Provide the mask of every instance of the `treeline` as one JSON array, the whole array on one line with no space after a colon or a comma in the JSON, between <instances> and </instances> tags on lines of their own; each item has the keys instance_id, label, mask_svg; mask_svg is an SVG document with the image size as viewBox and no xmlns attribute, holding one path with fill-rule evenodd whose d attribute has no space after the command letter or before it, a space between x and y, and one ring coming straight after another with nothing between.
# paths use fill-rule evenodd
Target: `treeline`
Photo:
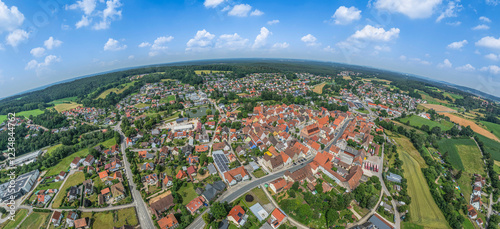
<instances>
[{"instance_id":1,"label":"treeline","mask_svg":"<svg viewBox=\"0 0 500 229\"><path fill-rule=\"evenodd\" d=\"M79 125L74 129L72 129L54 134L49 131L45 131L42 129L39 131L33 131L26 128L26 124L24 123L20 126L15 128L14 131L16 137L15 140L16 156L35 151L42 148L46 146L53 145L61 142L66 145L70 145L78 143L79 136L85 133L99 129L97 127L88 125ZM10 137L8 131L4 131L0 133L0 151L7 150L8 146L8 138ZM32 134L29 138L25 138L28 134ZM36 136L32 135L36 133Z\"/></svg>"},{"instance_id":2,"label":"treeline","mask_svg":"<svg viewBox=\"0 0 500 229\"><path fill-rule=\"evenodd\" d=\"M55 110L50 109L46 109L43 114L34 117L30 115L30 117L29 117L33 122L34 123L40 125L49 129L55 129L69 126L69 123L65 116L61 114Z\"/></svg>"}]
</instances>

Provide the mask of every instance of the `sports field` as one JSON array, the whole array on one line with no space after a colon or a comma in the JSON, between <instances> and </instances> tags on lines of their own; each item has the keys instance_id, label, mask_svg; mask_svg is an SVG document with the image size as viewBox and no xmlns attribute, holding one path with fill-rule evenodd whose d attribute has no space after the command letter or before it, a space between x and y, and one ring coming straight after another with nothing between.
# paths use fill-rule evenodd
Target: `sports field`
<instances>
[{"instance_id":1,"label":"sports field","mask_svg":"<svg viewBox=\"0 0 500 229\"><path fill-rule=\"evenodd\" d=\"M412 198L412 202L410 205L411 218L410 223L422 226L426 228L448 228L446 220L444 216L434 201L429 190L427 183L422 173L419 161L424 161L407 138L394 138L398 144L398 152L403 163L404 175L408 181L408 195Z\"/></svg>"},{"instance_id":2,"label":"sports field","mask_svg":"<svg viewBox=\"0 0 500 229\"><path fill-rule=\"evenodd\" d=\"M443 115L450 117L450 119L451 121L459 124L465 127L468 126L470 126L473 131L484 136L496 141L500 142L500 139L489 131L479 126L474 122L470 120L464 118L448 113L443 113Z\"/></svg>"},{"instance_id":3,"label":"sports field","mask_svg":"<svg viewBox=\"0 0 500 229\"><path fill-rule=\"evenodd\" d=\"M417 127L419 128L423 125L427 125L431 129L436 126L441 128L442 132L451 129L454 125L454 124L450 122L445 120L437 121L432 121L422 117L414 115L411 115L411 116L403 118L400 120L402 123L406 123L409 121L411 126Z\"/></svg>"},{"instance_id":4,"label":"sports field","mask_svg":"<svg viewBox=\"0 0 500 229\"><path fill-rule=\"evenodd\" d=\"M463 170L468 173L473 174L473 173L484 174L484 164L481 159L482 155L474 140L470 139L442 139L439 143L439 151L443 154L446 152L448 152L451 164L457 169Z\"/></svg>"}]
</instances>

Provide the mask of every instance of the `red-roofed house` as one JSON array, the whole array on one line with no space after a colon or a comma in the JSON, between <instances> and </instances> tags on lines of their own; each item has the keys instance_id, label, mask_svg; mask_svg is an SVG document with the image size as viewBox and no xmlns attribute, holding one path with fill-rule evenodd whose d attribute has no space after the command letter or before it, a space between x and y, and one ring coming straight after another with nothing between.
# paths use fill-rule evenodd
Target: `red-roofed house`
<instances>
[{"instance_id":1,"label":"red-roofed house","mask_svg":"<svg viewBox=\"0 0 500 229\"><path fill-rule=\"evenodd\" d=\"M249 173L245 170L244 166L242 166L228 171L223 174L226 182L227 183L231 186L236 184L238 182L247 180L250 178Z\"/></svg>"},{"instance_id":2,"label":"red-roofed house","mask_svg":"<svg viewBox=\"0 0 500 229\"><path fill-rule=\"evenodd\" d=\"M275 229L279 227L284 221L286 217L286 216L281 209L277 208L275 208L271 215L271 216L268 221L268 222L271 226L271 227Z\"/></svg>"},{"instance_id":3,"label":"red-roofed house","mask_svg":"<svg viewBox=\"0 0 500 229\"><path fill-rule=\"evenodd\" d=\"M203 205L204 207L205 198L204 200L203 196L198 196L187 204L186 207L190 212L193 216Z\"/></svg>"},{"instance_id":4,"label":"red-roofed house","mask_svg":"<svg viewBox=\"0 0 500 229\"><path fill-rule=\"evenodd\" d=\"M227 217L229 221L230 221L237 225L238 226L242 226L246 223L246 219L248 218L245 214L245 212L241 206L237 205L230 210L230 211Z\"/></svg>"},{"instance_id":5,"label":"red-roofed house","mask_svg":"<svg viewBox=\"0 0 500 229\"><path fill-rule=\"evenodd\" d=\"M178 222L173 213L172 213L157 221L161 229L173 229L178 227Z\"/></svg>"}]
</instances>

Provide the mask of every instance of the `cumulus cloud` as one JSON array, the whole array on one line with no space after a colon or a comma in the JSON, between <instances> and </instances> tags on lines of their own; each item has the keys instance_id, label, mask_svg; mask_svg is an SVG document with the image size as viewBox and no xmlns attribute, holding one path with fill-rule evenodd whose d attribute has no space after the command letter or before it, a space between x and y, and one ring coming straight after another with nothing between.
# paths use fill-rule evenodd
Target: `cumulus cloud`
<instances>
[{"instance_id":1,"label":"cumulus cloud","mask_svg":"<svg viewBox=\"0 0 500 229\"><path fill-rule=\"evenodd\" d=\"M256 38L253 45L253 48L257 48L261 47L265 45L268 37L271 33L266 27L262 27L259 34Z\"/></svg>"},{"instance_id":2,"label":"cumulus cloud","mask_svg":"<svg viewBox=\"0 0 500 229\"><path fill-rule=\"evenodd\" d=\"M461 21L456 21L454 22L448 22L445 24L452 26L457 26L461 25Z\"/></svg>"},{"instance_id":3,"label":"cumulus cloud","mask_svg":"<svg viewBox=\"0 0 500 229\"><path fill-rule=\"evenodd\" d=\"M479 24L481 25L478 25L472 28L472 30L488 30L490 27L489 26L484 24Z\"/></svg>"},{"instance_id":4,"label":"cumulus cloud","mask_svg":"<svg viewBox=\"0 0 500 229\"><path fill-rule=\"evenodd\" d=\"M285 49L289 47L289 43L285 42L281 43L276 43L271 47L274 49Z\"/></svg>"},{"instance_id":5,"label":"cumulus cloud","mask_svg":"<svg viewBox=\"0 0 500 229\"><path fill-rule=\"evenodd\" d=\"M447 59L446 59L442 62L444 63L440 63L439 62L438 67L443 68L450 68L452 67L452 63Z\"/></svg>"},{"instance_id":6,"label":"cumulus cloud","mask_svg":"<svg viewBox=\"0 0 500 229\"><path fill-rule=\"evenodd\" d=\"M216 47L225 49L230 50L238 50L247 47L249 41L250 40L243 38L236 33L232 34L224 34L220 35L216 43Z\"/></svg>"},{"instance_id":7,"label":"cumulus cloud","mask_svg":"<svg viewBox=\"0 0 500 229\"><path fill-rule=\"evenodd\" d=\"M423 65L431 65L431 62L424 60L423 60L419 58L409 58L408 60L412 62L416 62ZM406 60L406 57L404 56L400 56L401 61L402 60Z\"/></svg>"},{"instance_id":8,"label":"cumulus cloud","mask_svg":"<svg viewBox=\"0 0 500 229\"><path fill-rule=\"evenodd\" d=\"M118 0L106 0L108 1L100 0L99 1L93 0L82 0L77 2L74 4L65 6L66 10L80 10L84 13L81 18L74 26L78 29L84 27L90 26L92 22L96 22L90 27L95 30L99 30L108 29L113 21L121 19L122 13L121 8L123 4ZM105 4L105 8L101 10L97 10L98 7Z\"/></svg>"},{"instance_id":9,"label":"cumulus cloud","mask_svg":"<svg viewBox=\"0 0 500 229\"><path fill-rule=\"evenodd\" d=\"M481 71L490 72L492 74L500 74L500 67L496 65L489 65L491 66L484 67L480 69Z\"/></svg>"},{"instance_id":10,"label":"cumulus cloud","mask_svg":"<svg viewBox=\"0 0 500 229\"><path fill-rule=\"evenodd\" d=\"M105 43L104 47L104 51L116 51L123 50L127 48L127 45L121 45L119 41L112 38L109 38L107 42Z\"/></svg>"},{"instance_id":11,"label":"cumulus cloud","mask_svg":"<svg viewBox=\"0 0 500 229\"><path fill-rule=\"evenodd\" d=\"M13 31L15 30L23 24L25 18L23 14L20 12L16 6L12 6L9 8L5 3L0 0L0 34L4 32L5 31Z\"/></svg>"},{"instance_id":12,"label":"cumulus cloud","mask_svg":"<svg viewBox=\"0 0 500 229\"><path fill-rule=\"evenodd\" d=\"M317 40L317 38L311 34L308 34L304 36L301 38L301 42L302 41L308 46L316 46L320 44L316 42Z\"/></svg>"},{"instance_id":13,"label":"cumulus cloud","mask_svg":"<svg viewBox=\"0 0 500 229\"><path fill-rule=\"evenodd\" d=\"M155 40L151 46L150 53L149 51L149 56L155 56L159 54L160 54L161 51L164 51L168 49L168 45L167 47L166 44L174 39L174 37L172 36L167 36L169 37L163 36L161 37L159 37L156 39ZM145 43L150 44L146 42L144 42L138 47L142 47L140 46Z\"/></svg>"},{"instance_id":14,"label":"cumulus cloud","mask_svg":"<svg viewBox=\"0 0 500 229\"><path fill-rule=\"evenodd\" d=\"M252 11L250 15L251 16L260 16L264 14L263 12L257 9L253 11Z\"/></svg>"},{"instance_id":15,"label":"cumulus cloud","mask_svg":"<svg viewBox=\"0 0 500 229\"><path fill-rule=\"evenodd\" d=\"M101 19L101 21L93 26L93 29L98 30L108 29L111 23L111 21L121 19L122 12L119 8L123 5L122 4L119 0L109 0L107 1L106 2L106 8L100 13Z\"/></svg>"},{"instance_id":16,"label":"cumulus cloud","mask_svg":"<svg viewBox=\"0 0 500 229\"><path fill-rule=\"evenodd\" d=\"M492 53L485 55L485 58L490 59L488 60L496 61L500 60L500 55L497 55L493 53Z\"/></svg>"},{"instance_id":17,"label":"cumulus cloud","mask_svg":"<svg viewBox=\"0 0 500 229\"><path fill-rule=\"evenodd\" d=\"M361 18L361 10L357 9L356 7L352 6L348 8L344 6L340 6L336 11L332 17L332 19L334 19L335 24L344 25L348 24L354 21L360 20Z\"/></svg>"},{"instance_id":18,"label":"cumulus cloud","mask_svg":"<svg viewBox=\"0 0 500 229\"><path fill-rule=\"evenodd\" d=\"M218 6L224 2L226 0L205 0L204 5L207 8L214 8Z\"/></svg>"},{"instance_id":19,"label":"cumulus cloud","mask_svg":"<svg viewBox=\"0 0 500 229\"><path fill-rule=\"evenodd\" d=\"M77 2L71 5L66 6L66 9L75 10L75 9L79 9L83 11L85 15L90 15L95 9L97 4L96 0L80 0L82 1L77 1Z\"/></svg>"},{"instance_id":20,"label":"cumulus cloud","mask_svg":"<svg viewBox=\"0 0 500 229\"><path fill-rule=\"evenodd\" d=\"M195 50L195 51L199 51L207 49L211 47L213 43L213 41L212 41L215 37L215 35L211 34L204 29L197 31L197 32L194 38L190 39L187 43L186 51Z\"/></svg>"},{"instance_id":21,"label":"cumulus cloud","mask_svg":"<svg viewBox=\"0 0 500 229\"><path fill-rule=\"evenodd\" d=\"M326 46L323 50L326 52L334 53L335 51L336 50L332 47L328 45L329 46Z\"/></svg>"},{"instance_id":22,"label":"cumulus cloud","mask_svg":"<svg viewBox=\"0 0 500 229\"><path fill-rule=\"evenodd\" d=\"M267 24L270 25L278 24L280 21L276 19L274 20L268 21Z\"/></svg>"},{"instance_id":23,"label":"cumulus cloud","mask_svg":"<svg viewBox=\"0 0 500 229\"><path fill-rule=\"evenodd\" d=\"M152 46L151 45L149 42L142 42L142 43L137 46L141 48Z\"/></svg>"},{"instance_id":24,"label":"cumulus cloud","mask_svg":"<svg viewBox=\"0 0 500 229\"><path fill-rule=\"evenodd\" d=\"M29 33L24 30L20 29L16 29L7 35L6 39L6 43L11 46L13 47L17 47L17 45L26 40L29 38Z\"/></svg>"},{"instance_id":25,"label":"cumulus cloud","mask_svg":"<svg viewBox=\"0 0 500 229\"><path fill-rule=\"evenodd\" d=\"M45 49L42 47L35 47L37 48L33 48L30 52L34 57L39 58L45 55Z\"/></svg>"},{"instance_id":26,"label":"cumulus cloud","mask_svg":"<svg viewBox=\"0 0 500 229\"><path fill-rule=\"evenodd\" d=\"M478 19L486 23L491 23L491 20L488 18L484 16L482 16Z\"/></svg>"},{"instance_id":27,"label":"cumulus cloud","mask_svg":"<svg viewBox=\"0 0 500 229\"><path fill-rule=\"evenodd\" d=\"M475 70L475 66L474 68L471 64L465 64L467 65L460 66L456 68L457 70L464 71L473 71Z\"/></svg>"},{"instance_id":28,"label":"cumulus cloud","mask_svg":"<svg viewBox=\"0 0 500 229\"><path fill-rule=\"evenodd\" d=\"M89 26L92 21L92 19L85 15L82 15L82 16L81 20L76 23L75 26L78 30L80 28Z\"/></svg>"},{"instance_id":29,"label":"cumulus cloud","mask_svg":"<svg viewBox=\"0 0 500 229\"><path fill-rule=\"evenodd\" d=\"M60 62L61 60L61 58L54 55L50 55L46 56L43 62L39 62L36 60L32 60L26 64L25 70L32 70L32 69L36 70L37 75L41 74L44 70L45 71L49 70L49 66L53 64L53 63Z\"/></svg>"},{"instance_id":30,"label":"cumulus cloud","mask_svg":"<svg viewBox=\"0 0 500 229\"><path fill-rule=\"evenodd\" d=\"M235 5L228 13L229 16L243 17L247 17L252 8L250 5L246 4L237 4L239 5Z\"/></svg>"},{"instance_id":31,"label":"cumulus cloud","mask_svg":"<svg viewBox=\"0 0 500 229\"><path fill-rule=\"evenodd\" d=\"M48 40L44 41L44 46L49 50L53 49L54 48L59 47L63 42L59 40L55 39L51 36Z\"/></svg>"},{"instance_id":32,"label":"cumulus cloud","mask_svg":"<svg viewBox=\"0 0 500 229\"><path fill-rule=\"evenodd\" d=\"M487 36L482 38L474 44L477 46L484 47L494 49L500 49L500 36L498 39L490 36Z\"/></svg>"},{"instance_id":33,"label":"cumulus cloud","mask_svg":"<svg viewBox=\"0 0 500 229\"><path fill-rule=\"evenodd\" d=\"M351 37L355 39L365 40L382 41L389 41L399 36L400 30L397 28L392 28L388 30L386 32L384 28L377 28L370 25L366 25L362 30L359 30L354 33Z\"/></svg>"},{"instance_id":34,"label":"cumulus cloud","mask_svg":"<svg viewBox=\"0 0 500 229\"><path fill-rule=\"evenodd\" d=\"M390 12L396 13L400 13L405 15L412 19L416 19L427 18L431 16L434 12L437 7L442 3L442 0L377 0L374 4L375 8L382 10L386 10Z\"/></svg>"},{"instance_id":35,"label":"cumulus cloud","mask_svg":"<svg viewBox=\"0 0 500 229\"><path fill-rule=\"evenodd\" d=\"M448 4L447 8L440 14L436 20L436 22L440 22L443 19L453 17L457 17L457 13L463 9L463 6L459 4L459 0L457 1L449 1Z\"/></svg>"},{"instance_id":36,"label":"cumulus cloud","mask_svg":"<svg viewBox=\"0 0 500 229\"><path fill-rule=\"evenodd\" d=\"M468 41L467 40L463 40L461 41L453 42L448 45L447 48L452 49L461 49L464 45L468 44Z\"/></svg>"}]
</instances>

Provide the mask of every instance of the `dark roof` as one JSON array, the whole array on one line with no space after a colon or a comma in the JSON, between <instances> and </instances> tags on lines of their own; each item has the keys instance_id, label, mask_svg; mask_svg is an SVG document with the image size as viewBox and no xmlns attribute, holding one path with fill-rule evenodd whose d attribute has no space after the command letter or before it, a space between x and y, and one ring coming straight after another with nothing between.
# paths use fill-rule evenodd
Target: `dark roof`
<instances>
[{"instance_id":1,"label":"dark roof","mask_svg":"<svg viewBox=\"0 0 500 229\"><path fill-rule=\"evenodd\" d=\"M213 183L215 184L209 184L205 187L205 191L201 194L209 201L211 201L217 194L218 193L222 191L226 188L226 184L222 181L217 181Z\"/></svg>"}]
</instances>

